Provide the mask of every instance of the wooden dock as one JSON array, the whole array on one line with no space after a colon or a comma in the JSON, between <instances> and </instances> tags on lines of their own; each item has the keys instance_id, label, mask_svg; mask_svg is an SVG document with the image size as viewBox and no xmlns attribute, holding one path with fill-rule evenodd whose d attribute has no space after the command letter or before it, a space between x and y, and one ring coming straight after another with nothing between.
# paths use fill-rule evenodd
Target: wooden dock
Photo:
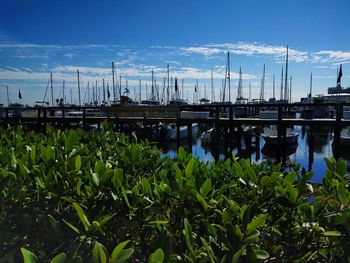
<instances>
[{"instance_id":1,"label":"wooden dock","mask_svg":"<svg viewBox=\"0 0 350 263\"><path fill-rule=\"evenodd\" d=\"M336 158L338 153L341 129L346 126L350 126L350 120L342 118L344 106L350 106L350 103L337 103L307 104L295 103L293 104L218 104L196 105L170 106L124 106L102 107L71 107L63 108L59 107L37 108L21 109L22 114L18 115L18 109L6 108L1 108L1 114L0 121L4 127L8 124L26 124L38 127L48 124L54 125L61 128L66 128L78 126L86 130L89 125L96 124L99 128L101 123L105 121L113 122L117 128L124 124L141 124L144 126L174 123L177 127L177 137L179 142L180 126L188 126L188 141L189 149L192 149L192 123L207 124L224 128L228 142L234 138L233 130L246 125L256 126L277 125L279 145L285 145L286 128L294 125L309 126L313 127L322 126L329 126L333 128L334 136L334 154ZM302 111L304 107L309 107L311 106L327 106L331 108L333 113L333 118L317 119L303 119L287 118L288 113ZM203 112L201 111L209 112L209 118L181 118L182 111ZM278 119L261 119L257 117L259 112L265 110L278 110ZM245 108L248 116L244 118L234 118L234 109L239 108ZM87 116L93 111L100 111L104 113L104 116ZM71 111L80 112L79 116L71 116ZM31 114L23 114L29 110ZM59 112L60 116L55 115Z\"/></svg>"}]
</instances>

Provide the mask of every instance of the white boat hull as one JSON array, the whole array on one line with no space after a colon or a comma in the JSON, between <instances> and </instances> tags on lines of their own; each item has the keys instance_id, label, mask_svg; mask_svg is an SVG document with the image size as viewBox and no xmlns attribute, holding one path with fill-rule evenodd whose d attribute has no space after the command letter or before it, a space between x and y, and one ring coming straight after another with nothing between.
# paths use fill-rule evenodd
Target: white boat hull
<instances>
[{"instance_id":1,"label":"white boat hull","mask_svg":"<svg viewBox=\"0 0 350 263\"><path fill-rule=\"evenodd\" d=\"M276 128L265 128L263 133L261 135L265 141L266 143L270 144L277 145L278 141L277 130ZM285 142L287 145L296 144L297 142L298 137L299 133L289 129L287 129L286 134Z\"/></svg>"},{"instance_id":2,"label":"white boat hull","mask_svg":"<svg viewBox=\"0 0 350 263\"><path fill-rule=\"evenodd\" d=\"M166 135L165 139L168 140L177 140L177 129L176 125L168 125L166 129ZM179 133L180 139L188 138L188 130L187 126L181 126L180 129L180 135ZM199 124L196 123L192 124L192 134L193 134L197 133L198 129L198 125Z\"/></svg>"}]
</instances>

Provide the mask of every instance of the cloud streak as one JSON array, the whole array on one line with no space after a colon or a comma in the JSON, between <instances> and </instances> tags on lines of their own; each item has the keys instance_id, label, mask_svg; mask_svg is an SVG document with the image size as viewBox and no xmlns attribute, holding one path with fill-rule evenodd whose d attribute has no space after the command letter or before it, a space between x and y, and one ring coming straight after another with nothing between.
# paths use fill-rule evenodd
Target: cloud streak
<instances>
[{"instance_id":1,"label":"cloud streak","mask_svg":"<svg viewBox=\"0 0 350 263\"><path fill-rule=\"evenodd\" d=\"M194 47L182 48L181 50L186 53L192 54L194 53L201 54L207 57L213 55L229 51L230 53L235 55L252 56L258 56L265 55L270 57L277 61L284 61L286 54L286 46L274 46L257 43L239 42L237 43L233 43L213 44L201 46ZM291 48L289 50L289 57L290 61L299 62L306 62L309 58L309 54L306 52Z\"/></svg>"}]
</instances>

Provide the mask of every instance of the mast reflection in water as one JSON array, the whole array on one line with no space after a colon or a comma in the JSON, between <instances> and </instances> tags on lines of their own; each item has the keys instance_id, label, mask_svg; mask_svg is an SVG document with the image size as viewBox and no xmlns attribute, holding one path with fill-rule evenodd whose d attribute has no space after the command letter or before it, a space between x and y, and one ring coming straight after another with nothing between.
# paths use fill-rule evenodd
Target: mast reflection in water
<instances>
[{"instance_id":1,"label":"mast reflection in water","mask_svg":"<svg viewBox=\"0 0 350 263\"><path fill-rule=\"evenodd\" d=\"M324 161L324 157L333 156L333 149L332 145L333 141L332 131L332 127L314 127L294 126L295 130L299 133L297 144L287 146L280 151L285 155L280 158L288 164L291 161L295 163L300 163L301 167L314 172L313 182L320 182L322 179L326 170L326 165ZM265 160L269 162L275 162L278 160L279 150L277 145L267 145L264 140L258 137L256 145L252 144L251 147L246 147L244 141L243 137L241 141L241 149L236 146L240 145L234 140L232 144L233 148L232 152L239 157L246 158L250 158L251 162L261 162ZM215 161L231 156L231 151L221 143L202 143L198 134L192 145L192 154L204 161ZM158 144L163 149L163 154L176 159L177 146L187 147L187 139L180 141L179 146L177 142L162 142ZM348 147L340 147L339 152L340 156L347 161L349 170L350 150Z\"/></svg>"}]
</instances>

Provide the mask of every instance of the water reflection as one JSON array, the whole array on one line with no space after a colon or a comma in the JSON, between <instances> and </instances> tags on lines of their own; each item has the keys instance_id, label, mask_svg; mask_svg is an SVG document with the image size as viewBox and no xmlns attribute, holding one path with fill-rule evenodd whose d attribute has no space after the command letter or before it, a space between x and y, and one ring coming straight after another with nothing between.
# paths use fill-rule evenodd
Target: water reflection
<instances>
[{"instance_id":1,"label":"water reflection","mask_svg":"<svg viewBox=\"0 0 350 263\"><path fill-rule=\"evenodd\" d=\"M332 127L323 126L310 128L312 127L295 126L294 129L299 133L297 145L287 146L284 150L275 145L267 145L263 139L254 137L251 145L246 143L243 137L240 143L237 143L237 138L233 138L233 142L227 144L209 143L202 144L199 135L193 140L192 149L192 154L200 158L205 161L216 161L231 155L233 153L237 156L245 158L249 158L252 162L260 162L264 160L271 162L277 162L280 152L285 156L281 156L281 160L287 163L291 161L299 163L307 170L311 170L314 174L312 181L320 182L324 175L326 168L324 157L333 155L332 142L333 144ZM163 154L175 158L178 145L187 147L188 143L187 139L179 141L181 143L173 142L166 142L160 144L163 150ZM339 151L340 157L350 161L350 147L340 147Z\"/></svg>"}]
</instances>

